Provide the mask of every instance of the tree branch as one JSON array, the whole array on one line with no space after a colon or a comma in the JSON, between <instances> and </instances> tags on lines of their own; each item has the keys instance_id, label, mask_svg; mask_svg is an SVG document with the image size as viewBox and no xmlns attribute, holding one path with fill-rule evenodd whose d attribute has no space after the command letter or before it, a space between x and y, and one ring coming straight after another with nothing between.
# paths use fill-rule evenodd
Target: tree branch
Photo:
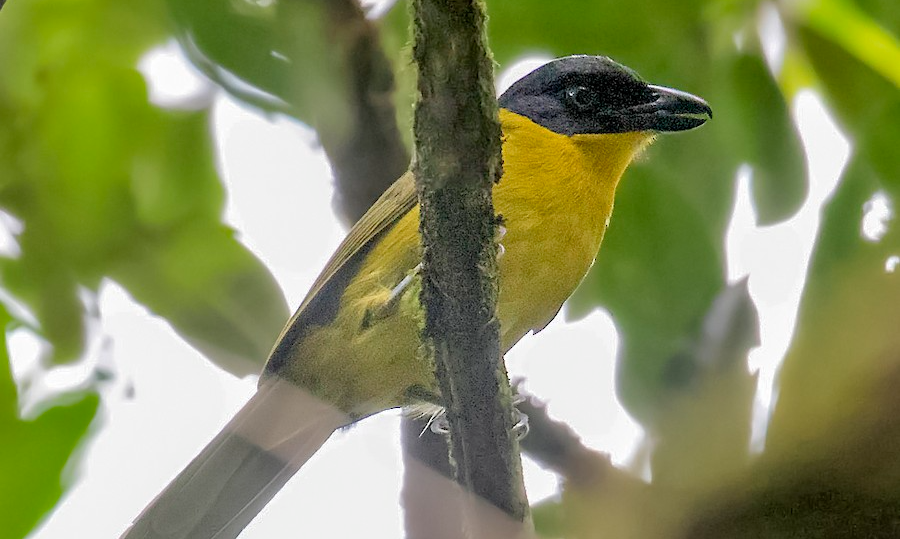
<instances>
[{"instance_id":1,"label":"tree branch","mask_svg":"<svg viewBox=\"0 0 900 539\"><path fill-rule=\"evenodd\" d=\"M326 11L329 40L341 53L349 125L333 126L321 125L316 126L325 151L332 165L336 184L334 205L346 223L354 223L388 187L408 169L410 157L399 133L392 96L395 88L393 72L389 61L380 47L377 28L367 19L357 0L315 0L322 3Z\"/></svg>"},{"instance_id":2,"label":"tree branch","mask_svg":"<svg viewBox=\"0 0 900 539\"><path fill-rule=\"evenodd\" d=\"M558 474L570 484L579 485L595 485L610 474L621 473L613 466L609 456L586 447L572 429L566 424L553 419L547 414L546 405L530 395L524 395L519 389L519 394L526 398L517 405L518 410L529 418L529 434L521 440L522 450L540 464Z\"/></svg>"},{"instance_id":3,"label":"tree branch","mask_svg":"<svg viewBox=\"0 0 900 539\"><path fill-rule=\"evenodd\" d=\"M404 474L401 502L404 510L404 529L406 539L457 539L464 536L462 525L464 518L458 489L453 481L454 471L449 460L447 436L430 431L431 417L404 416L401 422L401 443L403 450Z\"/></svg>"},{"instance_id":4,"label":"tree branch","mask_svg":"<svg viewBox=\"0 0 900 539\"><path fill-rule=\"evenodd\" d=\"M499 323L495 315L498 289L495 234L496 224L490 190L501 174L500 132L490 59L484 31L484 7L480 0L414 0L414 56L419 72L414 134L417 154L414 168L419 192L424 262L422 300L426 313L425 334L435 357L435 369L451 430L451 453L461 483L521 523L528 515L517 442L512 432L513 418L512 396L499 348Z\"/></svg>"}]
</instances>

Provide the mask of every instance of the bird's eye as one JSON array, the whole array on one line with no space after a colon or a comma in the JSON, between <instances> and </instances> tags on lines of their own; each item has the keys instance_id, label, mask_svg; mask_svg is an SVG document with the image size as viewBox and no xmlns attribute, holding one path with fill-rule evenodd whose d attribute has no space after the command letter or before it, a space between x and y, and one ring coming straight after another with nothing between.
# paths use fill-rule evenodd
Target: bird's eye
<instances>
[{"instance_id":1,"label":"bird's eye","mask_svg":"<svg viewBox=\"0 0 900 539\"><path fill-rule=\"evenodd\" d=\"M567 88L566 95L568 101L576 107L583 110L590 108L595 105L597 99L597 95L595 91L587 87L578 85Z\"/></svg>"}]
</instances>

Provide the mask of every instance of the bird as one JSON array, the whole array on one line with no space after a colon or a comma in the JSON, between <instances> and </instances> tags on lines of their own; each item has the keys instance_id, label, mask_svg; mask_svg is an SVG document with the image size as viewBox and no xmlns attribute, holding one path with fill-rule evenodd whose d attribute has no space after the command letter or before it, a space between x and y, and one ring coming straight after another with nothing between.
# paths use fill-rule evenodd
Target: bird
<instances>
[{"instance_id":1,"label":"bird","mask_svg":"<svg viewBox=\"0 0 900 539\"><path fill-rule=\"evenodd\" d=\"M280 334L259 379L257 392L226 426L134 521L121 539L233 539L336 430L387 409L415 405L424 400L441 405L431 363L420 357L422 308L418 298L422 250L419 235L419 212L413 175L409 171L388 188L346 236ZM501 352L505 352L527 333L541 331L554 317L593 264L611 217L616 189L627 167L660 133L687 131L712 119L712 110L705 100L683 91L647 83L633 70L605 56L577 55L554 59L519 79L497 99L502 133L503 175L493 189L493 202L504 229L498 266Z\"/></svg>"}]
</instances>

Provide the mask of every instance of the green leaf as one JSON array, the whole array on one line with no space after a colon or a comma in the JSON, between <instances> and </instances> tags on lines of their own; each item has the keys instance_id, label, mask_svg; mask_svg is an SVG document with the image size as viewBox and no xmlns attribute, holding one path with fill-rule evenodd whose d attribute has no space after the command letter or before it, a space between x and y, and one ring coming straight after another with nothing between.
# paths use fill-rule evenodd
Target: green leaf
<instances>
[{"instance_id":1,"label":"green leaf","mask_svg":"<svg viewBox=\"0 0 900 539\"><path fill-rule=\"evenodd\" d=\"M21 259L6 261L3 266L4 283L31 307L40 324L40 331L54 347L54 360L71 361L79 356L83 346L82 307L77 297L78 283L93 287L98 283L100 269L122 248L130 242L134 229L128 180L134 148L139 144L139 129L148 112L142 79L136 71L100 65L93 66L63 65L45 69L39 85L40 105L33 108L12 103L0 107L9 144L0 153L4 163L0 168L12 171L0 193L0 205L23 221L25 229L18 239L22 250Z\"/></svg>"},{"instance_id":2,"label":"green leaf","mask_svg":"<svg viewBox=\"0 0 900 539\"><path fill-rule=\"evenodd\" d=\"M750 349L759 345L759 319L745 280L722 289L706 313L701 328L688 334L689 339L665 365L665 375L668 381L664 401L649 437L654 484L661 487L703 493L717 488L721 483L744 473L749 457L752 412L757 383L756 376L748 372L747 361Z\"/></svg>"},{"instance_id":3,"label":"green leaf","mask_svg":"<svg viewBox=\"0 0 900 539\"><path fill-rule=\"evenodd\" d=\"M12 48L0 50L0 67L19 79L0 73L0 206L23 221L24 229L18 239L23 254L0 264L4 286L27 305L38 321L36 329L53 347L53 361L72 361L83 353L84 342L84 306L78 295L85 289L95 290L105 275L141 264L149 268L148 253L176 249L185 260L205 259L188 266L179 261L163 264L167 279L144 271L129 271L122 283L157 313L168 315L178 331L224 365L242 365L236 372L258 371L289 311L270 273L220 223L225 194L215 166L208 112L164 111L149 104L144 78L134 67L139 55L159 32L152 20L145 21L150 31L139 31L129 16L164 16L159 4L134 7L133 14L103 0L88 0L69 10L54 6L58 0L41 0L0 19L11 31L0 35ZM193 282L204 294L185 292L186 282ZM191 281L194 272L204 275L207 281ZM196 230L208 230L216 238L209 240ZM230 306L240 312L230 315L222 311ZM188 273L180 278L171 274L174 270ZM235 295L230 301L220 297L227 292ZM44 35L49 40L39 42L33 35ZM120 31L134 29L131 38ZM7 50L26 51L19 56Z\"/></svg>"},{"instance_id":4,"label":"green leaf","mask_svg":"<svg viewBox=\"0 0 900 539\"><path fill-rule=\"evenodd\" d=\"M898 91L893 102L885 106L883 112L879 115L866 127L857 144L860 150L870 163L882 181L884 186L896 199L900 198L900 159L898 159L898 147L900 147L900 91Z\"/></svg>"},{"instance_id":5,"label":"green leaf","mask_svg":"<svg viewBox=\"0 0 900 539\"><path fill-rule=\"evenodd\" d=\"M799 40L821 83L827 99L834 109L844 127L854 132L862 128L882 113L886 105L897 99L899 90L897 85L862 62L849 51L814 28L802 25L797 28Z\"/></svg>"},{"instance_id":6,"label":"green leaf","mask_svg":"<svg viewBox=\"0 0 900 539\"><path fill-rule=\"evenodd\" d=\"M730 85L721 95L727 102L727 108L714 119L725 124L730 137L726 138L737 158L751 165L753 172L751 185L755 209L761 226L788 218L796 212L805 200L808 188L804 153L799 134L792 121L784 97L760 54L739 54L731 62L726 76Z\"/></svg>"},{"instance_id":7,"label":"green leaf","mask_svg":"<svg viewBox=\"0 0 900 539\"><path fill-rule=\"evenodd\" d=\"M13 292L17 299L27 305L40 326L33 329L52 345L52 355L46 358L56 363L75 361L83 353L85 342L84 319L84 305L78 296L78 287L69 268L61 264L54 264L54 259L44 250L33 250L26 244L23 248L23 256L18 259L0 258L0 272L5 290Z\"/></svg>"},{"instance_id":8,"label":"green leaf","mask_svg":"<svg viewBox=\"0 0 900 539\"><path fill-rule=\"evenodd\" d=\"M551 538L564 536L567 529L565 522L564 512L560 502L553 500L546 500L532 507L532 518L534 522L535 531L539 537Z\"/></svg>"},{"instance_id":9,"label":"green leaf","mask_svg":"<svg viewBox=\"0 0 900 539\"><path fill-rule=\"evenodd\" d=\"M694 329L698 328L716 293L723 286L721 247L698 211L669 182L650 177L645 167L633 168L620 187L613 218L594 268L570 300L568 314L577 316L586 313L599 303L610 310L622 336L618 372L618 393L623 404L639 421L652 423L667 387L673 382L667 378L667 365Z\"/></svg>"},{"instance_id":10,"label":"green leaf","mask_svg":"<svg viewBox=\"0 0 900 539\"><path fill-rule=\"evenodd\" d=\"M822 36L832 41L896 87L900 87L900 40L859 9L849 0L819 0L801 4L805 17L805 23ZM893 11L893 21L898 20L896 4Z\"/></svg>"},{"instance_id":11,"label":"green leaf","mask_svg":"<svg viewBox=\"0 0 900 539\"><path fill-rule=\"evenodd\" d=\"M854 4L860 9L866 13L871 20L875 21L895 36L900 36L900 11L897 4L894 0L854 0Z\"/></svg>"},{"instance_id":12,"label":"green leaf","mask_svg":"<svg viewBox=\"0 0 900 539\"><path fill-rule=\"evenodd\" d=\"M897 158L896 148L900 145L900 86L882 76L839 45L822 36L813 29L801 28L800 34L804 48L821 81L827 98L834 108L843 126L855 140L858 151L869 161L884 183L884 187L896 195L900 194L900 162Z\"/></svg>"},{"instance_id":13,"label":"green leaf","mask_svg":"<svg viewBox=\"0 0 900 539\"><path fill-rule=\"evenodd\" d=\"M4 532L9 537L24 537L56 504L73 482L69 467L73 452L88 432L88 427L95 416L99 405L99 396L91 390L73 393L54 399L54 403L38 417L32 420L15 420L8 416L4 422L4 443L0 451L0 472L4 479L0 491L0 516L4 523Z\"/></svg>"},{"instance_id":14,"label":"green leaf","mask_svg":"<svg viewBox=\"0 0 900 539\"><path fill-rule=\"evenodd\" d=\"M896 384L900 376L900 334L896 330L900 321L900 281L896 272L888 269L893 258L900 254L900 232L894 219L887 232L878 242L863 238L859 231L865 203L883 182L863 158L857 155L845 173L837 191L826 207L798 317L795 336L784 362L779 380L779 397L769 430L767 452L775 458L791 458L823 463L863 483L867 491L882 486L896 493L896 476L900 471L893 448L900 439L900 431L894 423Z\"/></svg>"},{"instance_id":15,"label":"green leaf","mask_svg":"<svg viewBox=\"0 0 900 539\"><path fill-rule=\"evenodd\" d=\"M130 182L131 195L134 199L135 217L142 229L165 230L191 220L218 221L224 205L225 193L216 169L209 115L207 111L187 112L154 109L144 126L145 143L136 149Z\"/></svg>"},{"instance_id":16,"label":"green leaf","mask_svg":"<svg viewBox=\"0 0 900 539\"><path fill-rule=\"evenodd\" d=\"M642 72L669 79L666 84L679 84L692 73L702 70L706 60L700 39L703 19L700 13L704 2L697 0L676 3L660 1L629 3L606 0L587 3L570 0L555 2L542 2L538 0L524 0L515 2L488 2L489 35L495 58L502 64L525 54L537 51L553 55L578 54L602 54L611 56ZM681 51L678 55L660 54L659 41L650 36L665 36L668 49Z\"/></svg>"},{"instance_id":17,"label":"green leaf","mask_svg":"<svg viewBox=\"0 0 900 539\"><path fill-rule=\"evenodd\" d=\"M148 238L146 242L138 245L110 271L111 276L120 282L142 303L154 312L170 321L177 332L219 366L238 376L259 373L289 313L287 306L280 289L265 267L236 240L232 230L223 225L206 222L196 222L179 228L167 234Z\"/></svg>"},{"instance_id":18,"label":"green leaf","mask_svg":"<svg viewBox=\"0 0 900 539\"><path fill-rule=\"evenodd\" d=\"M266 6L249 2L230 2L226 0L191 0L187 1L169 0L167 4L175 22L185 33L183 39L189 54L202 70L214 75L216 69L223 69L232 77L237 77L261 91L285 101L290 101L289 71L284 60L278 56L288 53L282 35L278 32L277 9L275 4ZM213 62L215 66L209 66L206 62Z\"/></svg>"},{"instance_id":19,"label":"green leaf","mask_svg":"<svg viewBox=\"0 0 900 539\"><path fill-rule=\"evenodd\" d=\"M3 523L4 537L16 538L23 537L52 509L73 481L72 455L88 432L88 428L96 415L99 403L99 396L90 389L74 391L53 397L50 401L42 403L42 410L34 417L26 420L19 416L18 390L11 374L5 331L11 320L5 309L0 308L3 329L0 352L0 430L3 434L3 442L0 446L0 507L0 519Z\"/></svg>"},{"instance_id":20,"label":"green leaf","mask_svg":"<svg viewBox=\"0 0 900 539\"><path fill-rule=\"evenodd\" d=\"M280 2L269 5L249 2L233 2L226 0L167 0L172 16L183 32L181 41L189 57L198 68L238 98L264 110L289 114L311 125L321 122L336 130L347 123L343 81L342 70L347 68L344 52L335 43L341 32L353 32L353 27L342 28L339 21L330 19L331 12L321 4L314 2ZM347 138L342 132L337 137Z\"/></svg>"}]
</instances>

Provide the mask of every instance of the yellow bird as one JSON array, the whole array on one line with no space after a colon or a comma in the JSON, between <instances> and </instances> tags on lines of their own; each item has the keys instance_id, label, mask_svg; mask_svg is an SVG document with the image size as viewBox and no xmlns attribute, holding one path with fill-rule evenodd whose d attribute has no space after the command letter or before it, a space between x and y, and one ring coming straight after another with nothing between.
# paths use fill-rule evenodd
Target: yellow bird
<instances>
[{"instance_id":1,"label":"yellow bird","mask_svg":"<svg viewBox=\"0 0 900 539\"><path fill-rule=\"evenodd\" d=\"M421 256L418 207L412 174L407 173L394 183L351 230L281 334L270 355L257 392L220 434L190 463L136 520L122 538L234 538L336 429L386 409L416 404L423 395L438 395L431 365L419 358L421 309L418 298L418 273ZM616 188L628 164L661 132L683 131L699 126L713 115L707 102L681 91L647 84L634 71L603 56L571 56L553 60L517 81L499 98L504 174L492 192L495 208L504 217L503 256L498 260L500 287L498 303L502 352L509 350L524 334L544 328L579 284L595 258L611 216Z\"/></svg>"}]
</instances>

